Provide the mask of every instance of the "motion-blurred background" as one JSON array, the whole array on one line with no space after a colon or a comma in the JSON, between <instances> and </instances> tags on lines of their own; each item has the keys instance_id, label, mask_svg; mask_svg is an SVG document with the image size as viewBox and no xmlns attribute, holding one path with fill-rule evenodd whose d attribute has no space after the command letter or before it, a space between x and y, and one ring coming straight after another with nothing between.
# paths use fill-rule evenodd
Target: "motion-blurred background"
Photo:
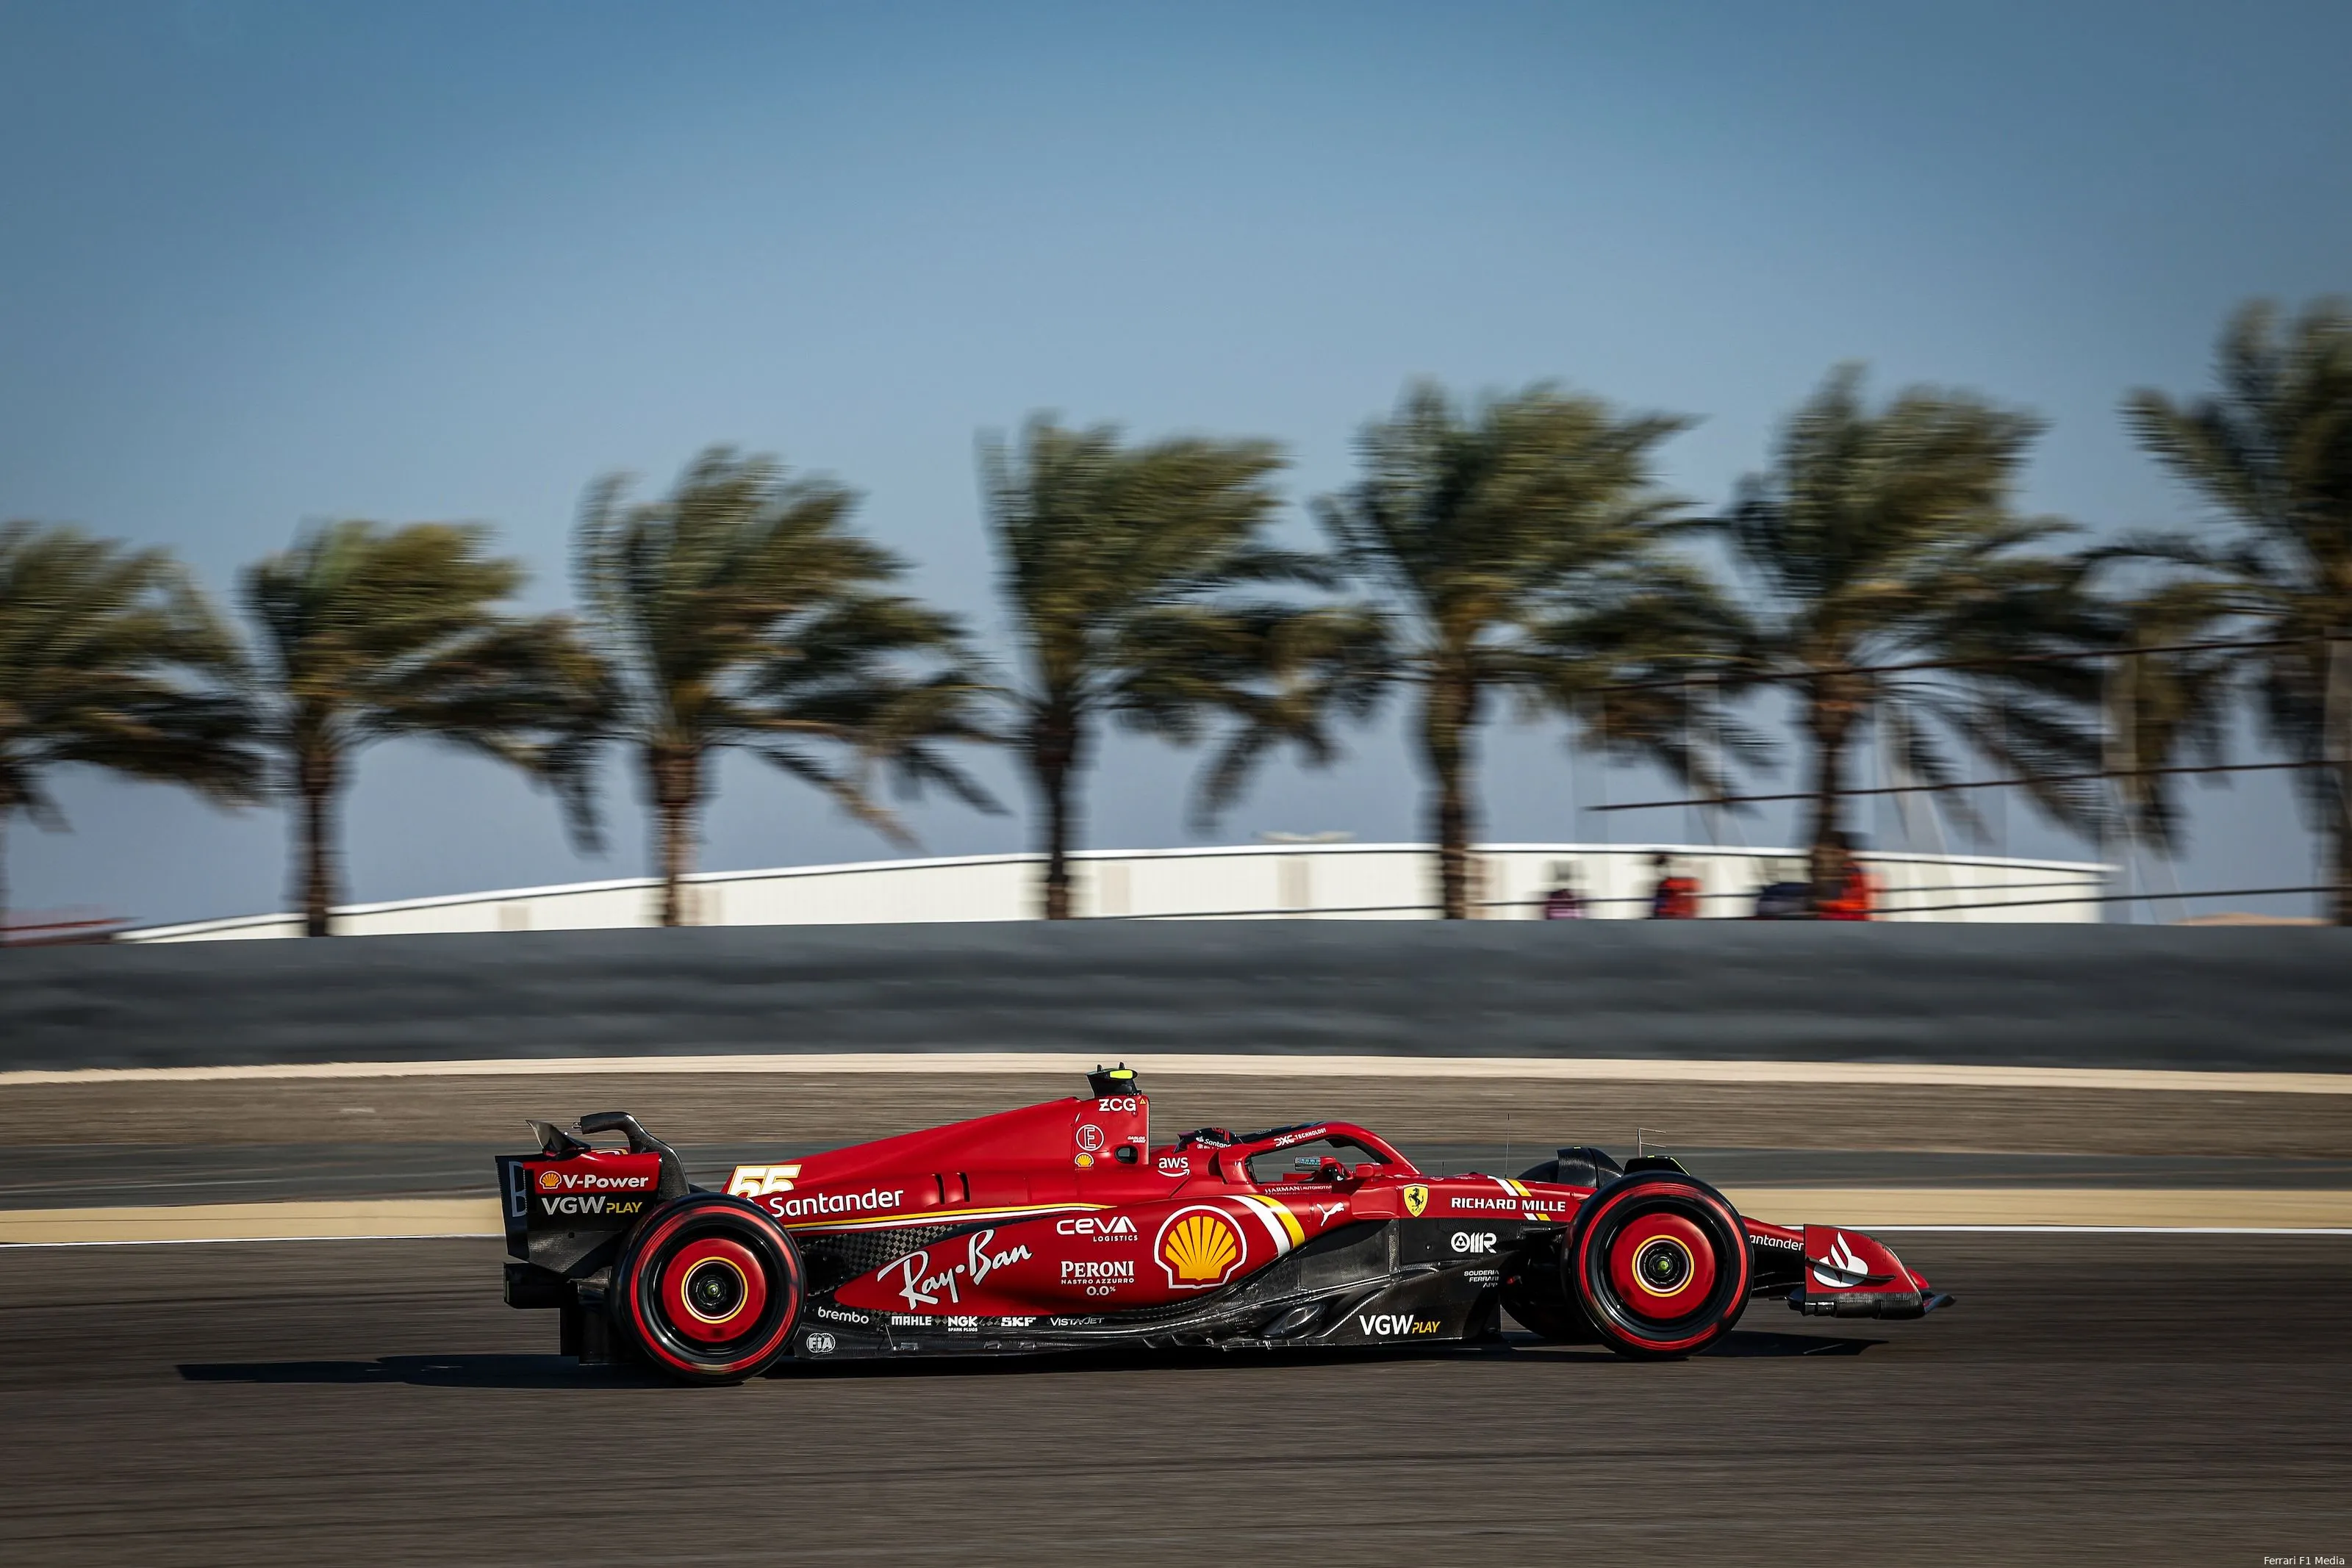
<instances>
[{"instance_id":1,"label":"motion-blurred background","mask_svg":"<svg viewBox=\"0 0 2352 1568\"><path fill-rule=\"evenodd\" d=\"M30 606L93 587L27 555L56 527L174 556L221 620L170 678L243 693L241 761L14 721L5 824L10 905L33 923L163 922L303 908L303 757L324 789L336 903L632 877L664 870L644 614L609 599L633 507L733 481L740 520L808 501L905 568L792 555L751 602L658 667L673 687L709 667L748 701L763 637L846 596L906 595L929 611L849 632L832 665L766 692L758 723L704 715L679 864L712 871L1047 848L1040 717L1072 709L1070 849L1244 844L1266 832L1423 844L1446 838L1433 749L1461 745L1460 835L1480 842L1790 849L1809 862L1709 883L1707 914L1742 913L1774 877L1823 882L1820 720L1833 713L1854 847L2112 864L2110 919L2331 915L2334 731L2347 704L2324 638L2345 630L2346 279L2346 16L2332 5L1806 9L1281 7L334 7L184 0L173 5L1 8L0 517L12 517L9 673L28 692L80 643ZM356 689L484 615L562 611L622 686L591 721L556 648L503 647L499 692ZM299 639L383 594L403 580L457 620L352 653ZM478 521L482 534L352 573L321 527ZM906 803L873 770L919 742L1004 812L936 789ZM602 843L572 833L503 755L601 803ZM872 682L953 675L990 690L880 711ZM1224 612L1270 604L1381 610L1380 623L1271 624ZM672 598L741 588L743 559L673 562ZM270 619L246 574L298 539ZM779 455L780 470L693 468L714 445ZM1419 507L1431 553L1379 536L1387 512ZM145 772L283 807L225 811ZM1596 874L1569 848L1509 892L1528 914L1559 860ZM1263 765L1244 779L1213 770L1254 727ZM1121 526L1179 540L1160 559L1123 554ZM1821 671L1918 664L1841 694ZM1454 740L1448 670L1477 673ZM293 689L339 694L305 733ZM1382 903L1442 905L1438 877ZM1484 463L1489 489L1429 499ZM1921 783L2048 780L1922 795Z\"/></svg>"}]
</instances>

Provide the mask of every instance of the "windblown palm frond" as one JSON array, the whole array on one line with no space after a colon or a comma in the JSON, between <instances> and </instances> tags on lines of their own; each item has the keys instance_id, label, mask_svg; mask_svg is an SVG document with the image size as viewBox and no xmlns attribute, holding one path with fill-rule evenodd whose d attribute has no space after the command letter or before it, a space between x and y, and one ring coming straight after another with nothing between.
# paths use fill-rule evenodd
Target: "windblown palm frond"
<instances>
[{"instance_id":1,"label":"windblown palm frond","mask_svg":"<svg viewBox=\"0 0 2352 1568\"><path fill-rule=\"evenodd\" d=\"M298 801L299 878L307 935L324 936L338 895L336 812L357 751L378 740L412 736L434 738L513 765L556 791L575 838L592 845L597 838L591 769L606 699L603 673L566 615L520 615L503 608L524 581L519 563L487 556L488 530L466 525L421 524L394 528L348 520L307 530L292 548L247 569L244 595L261 643L256 699L263 740L280 758L278 786Z\"/></svg>"},{"instance_id":2,"label":"windblown palm frond","mask_svg":"<svg viewBox=\"0 0 2352 1568\"><path fill-rule=\"evenodd\" d=\"M1297 745L1312 764L1331 756L1325 716L1356 700L1340 668L1349 632L1332 610L1249 591L1318 584L1328 575L1315 557L1272 549L1263 532L1279 501L1269 482L1284 460L1272 443L1186 438L1129 447L1113 426L1071 430L1041 416L1024 428L1017 454L994 439L981 445L982 483L1000 564L1000 587L1019 636L1023 681L1012 693L1022 750L1044 816L1044 914L1063 919L1074 913L1068 859L1076 831L1077 789L1104 721L1189 745L1219 717L1235 720L1234 733L1202 777L1196 810L1210 815L1238 795L1255 762L1278 746Z\"/></svg>"},{"instance_id":3,"label":"windblown palm frond","mask_svg":"<svg viewBox=\"0 0 2352 1568\"><path fill-rule=\"evenodd\" d=\"M68 527L0 525L0 834L19 811L45 825L63 825L45 786L47 774L60 767L81 765L189 787L222 801L241 802L254 797L260 764L248 738L251 716L239 687L240 660L235 639L181 569L162 551L131 549ZM0 860L0 932L6 924L5 860Z\"/></svg>"},{"instance_id":4,"label":"windblown palm frond","mask_svg":"<svg viewBox=\"0 0 2352 1568\"><path fill-rule=\"evenodd\" d=\"M1720 793L1719 748L1691 744L1693 706L1705 700L1703 686L1675 678L1707 670L1736 672L1745 632L1740 615L1695 565L1669 551L1681 505L1655 485L1654 449L1687 422L1664 416L1622 416L1600 401L1538 386L1465 410L1433 384L1410 388L1391 418L1368 425L1360 441L1362 480L1316 507L1339 567L1372 595L1371 625L1358 642L1379 653L1378 681L1354 676L1358 690L1410 685L1420 694L1419 746L1431 779L1442 905L1448 919L1469 914L1468 846L1473 825L1472 744L1494 697L1512 699L1525 714L1552 709L1569 716L1587 739L1618 754L1647 756ZM1752 747L1752 737L1731 726L1730 748Z\"/></svg>"},{"instance_id":5,"label":"windblown palm frond","mask_svg":"<svg viewBox=\"0 0 2352 1568\"><path fill-rule=\"evenodd\" d=\"M2282 644L2251 653L2244 666L2260 695L2263 726L2273 743L2300 763L2301 799L2331 849L2334 919L2352 925L2352 800L2345 776L2352 756L2352 315L2340 301L2322 301L2288 324L2266 303L2242 308L2224 330L2218 356L2219 394L2183 402L2147 389L2126 400L2126 419L2141 444L2210 507L2221 536L2210 549L2179 543L2163 552L2203 566L2224 612L2253 637Z\"/></svg>"},{"instance_id":6,"label":"windblown palm frond","mask_svg":"<svg viewBox=\"0 0 2352 1568\"><path fill-rule=\"evenodd\" d=\"M2042 548L2073 531L2063 520L2017 514L2013 493L2040 423L1967 395L1913 389L1876 411L1864 406L1858 368L1842 367L1790 422L1770 472L1747 479L1719 528L1761 601L1753 655L1759 672L1791 680L1803 709L1802 733L1813 757L1811 846L1818 884L1843 842L1844 758L1858 728L1885 725L1894 761L1920 784L1950 784L1958 774L1943 736L1957 737L2021 775L2043 775L2031 789L2038 804L2063 821L2086 822L2096 810L2097 791L2083 781L2057 779L2096 767L2097 736L2078 716L2097 696L2097 674L2078 656L2097 648L2101 630L2084 584L2084 562ZM1935 796L1964 830L1979 827L1963 790ZM1956 667L1932 672L1874 673L1889 664L1950 661Z\"/></svg>"},{"instance_id":7,"label":"windblown palm frond","mask_svg":"<svg viewBox=\"0 0 2352 1568\"><path fill-rule=\"evenodd\" d=\"M872 789L876 773L889 774L907 793L937 784L982 810L996 805L945 753L947 744L992 740L978 711L982 693L953 620L890 590L905 569L893 554L851 530L852 493L825 480L791 476L774 460L715 447L699 455L664 500L631 505L625 479L610 478L591 488L579 526L576 562L580 589L614 686L612 731L638 749L656 810L665 925L686 919L679 883L688 873L712 751L738 747L822 790L855 817L901 844L912 840Z\"/></svg>"}]
</instances>

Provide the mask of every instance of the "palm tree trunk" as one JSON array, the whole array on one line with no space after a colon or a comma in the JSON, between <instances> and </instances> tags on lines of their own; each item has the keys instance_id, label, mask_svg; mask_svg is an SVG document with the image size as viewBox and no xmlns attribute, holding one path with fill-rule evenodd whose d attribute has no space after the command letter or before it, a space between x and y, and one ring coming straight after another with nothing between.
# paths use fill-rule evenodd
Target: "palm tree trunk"
<instances>
[{"instance_id":1,"label":"palm tree trunk","mask_svg":"<svg viewBox=\"0 0 2352 1568\"><path fill-rule=\"evenodd\" d=\"M1816 912L1826 898L1837 895L1836 880L1842 874L1843 758L1859 706L1850 687L1850 677L1817 675L1809 690L1806 726L1814 750L1814 779L1808 838L1811 902Z\"/></svg>"},{"instance_id":2,"label":"palm tree trunk","mask_svg":"<svg viewBox=\"0 0 2352 1568\"><path fill-rule=\"evenodd\" d=\"M2330 896L2330 915L2333 924L2340 926L2352 925L2352 768L2338 767L2336 770L2336 819L2331 835L2334 888Z\"/></svg>"},{"instance_id":3,"label":"palm tree trunk","mask_svg":"<svg viewBox=\"0 0 2352 1568\"><path fill-rule=\"evenodd\" d=\"M1469 918L1471 809L1466 774L1469 770L1469 733L1475 719L1476 688L1465 675L1443 675L1433 678L1426 691L1423 718L1423 754L1433 785L1433 837L1437 847L1442 918L1454 920Z\"/></svg>"},{"instance_id":4,"label":"palm tree trunk","mask_svg":"<svg viewBox=\"0 0 2352 1568\"><path fill-rule=\"evenodd\" d=\"M1048 920L1067 920L1074 916L1068 860L1077 811L1072 786L1080 762L1081 734L1076 713L1061 706L1042 711L1031 727L1028 755L1044 819L1045 864L1043 889L1043 916Z\"/></svg>"},{"instance_id":5,"label":"palm tree trunk","mask_svg":"<svg viewBox=\"0 0 2352 1568\"><path fill-rule=\"evenodd\" d=\"M305 749L297 760L297 789L301 801L299 821L300 877L299 897L304 915L304 936L313 937L331 936L330 912L339 898L336 834L336 803L341 783L339 759L332 751L321 747Z\"/></svg>"},{"instance_id":6,"label":"palm tree trunk","mask_svg":"<svg viewBox=\"0 0 2352 1568\"><path fill-rule=\"evenodd\" d=\"M647 747L646 762L650 787L656 806L659 840L657 853L662 887L660 924L667 928L687 924L682 894L683 879L692 872L701 780L699 750L690 746L658 744Z\"/></svg>"}]
</instances>

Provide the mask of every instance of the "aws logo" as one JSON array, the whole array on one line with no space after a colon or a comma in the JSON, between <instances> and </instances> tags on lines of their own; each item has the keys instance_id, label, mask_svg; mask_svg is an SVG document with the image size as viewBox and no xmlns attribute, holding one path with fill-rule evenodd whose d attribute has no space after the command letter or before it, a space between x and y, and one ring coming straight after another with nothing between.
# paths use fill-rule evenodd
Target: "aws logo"
<instances>
[{"instance_id":1,"label":"aws logo","mask_svg":"<svg viewBox=\"0 0 2352 1568\"><path fill-rule=\"evenodd\" d=\"M1178 1210L1163 1222L1155 1239L1154 1252L1173 1290L1206 1290L1221 1286L1229 1281L1246 1258L1246 1242L1240 1229L1223 1213L1213 1207L1198 1207Z\"/></svg>"}]
</instances>

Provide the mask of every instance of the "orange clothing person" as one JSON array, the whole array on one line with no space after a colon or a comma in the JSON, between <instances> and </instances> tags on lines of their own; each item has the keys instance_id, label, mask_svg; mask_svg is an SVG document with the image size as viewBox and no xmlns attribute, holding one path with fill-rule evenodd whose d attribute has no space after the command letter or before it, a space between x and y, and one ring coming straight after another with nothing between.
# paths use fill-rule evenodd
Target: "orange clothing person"
<instances>
[{"instance_id":1,"label":"orange clothing person","mask_svg":"<svg viewBox=\"0 0 2352 1568\"><path fill-rule=\"evenodd\" d=\"M1876 889L1874 880L1860 861L1848 856L1832 897L1822 901L1818 913L1822 920L1866 921L1872 920Z\"/></svg>"},{"instance_id":2,"label":"orange clothing person","mask_svg":"<svg viewBox=\"0 0 2352 1568\"><path fill-rule=\"evenodd\" d=\"M1668 856L1661 853L1654 857L1653 864L1657 873L1651 902L1651 917L1658 919L1694 919L1699 916L1700 887L1696 878L1677 873Z\"/></svg>"}]
</instances>

